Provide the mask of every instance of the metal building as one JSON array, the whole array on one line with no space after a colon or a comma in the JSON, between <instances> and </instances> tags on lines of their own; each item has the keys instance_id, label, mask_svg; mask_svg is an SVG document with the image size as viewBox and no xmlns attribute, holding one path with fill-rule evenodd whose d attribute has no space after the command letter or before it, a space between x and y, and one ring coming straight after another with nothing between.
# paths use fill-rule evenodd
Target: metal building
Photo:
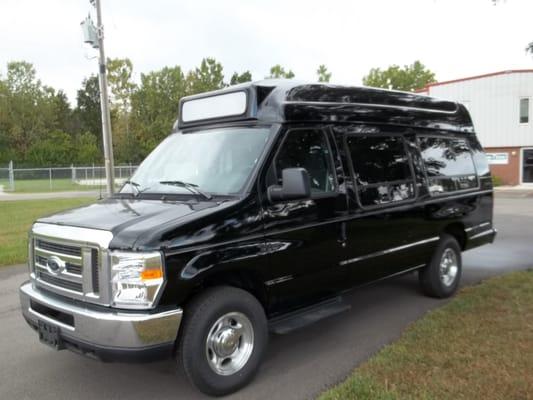
<instances>
[{"instance_id":1,"label":"metal building","mask_svg":"<svg viewBox=\"0 0 533 400\"><path fill-rule=\"evenodd\" d=\"M470 111L478 137L487 152L492 173L504 184L511 185L526 184L533 185L533 115L532 111L533 93L533 69L531 70L512 70L498 72L431 84L418 92L436 97L455 101L463 103Z\"/></svg>"}]
</instances>

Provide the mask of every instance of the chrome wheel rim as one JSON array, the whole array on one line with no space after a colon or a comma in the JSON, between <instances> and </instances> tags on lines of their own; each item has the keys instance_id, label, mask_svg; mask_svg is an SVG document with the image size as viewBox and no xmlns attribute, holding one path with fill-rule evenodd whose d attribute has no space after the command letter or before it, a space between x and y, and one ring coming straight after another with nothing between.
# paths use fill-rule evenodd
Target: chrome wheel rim
<instances>
[{"instance_id":1,"label":"chrome wheel rim","mask_svg":"<svg viewBox=\"0 0 533 400\"><path fill-rule=\"evenodd\" d=\"M456 253L453 249L447 248L443 253L441 258L440 265L440 279L443 284L448 287L454 283L458 273L459 268L458 263L458 258Z\"/></svg>"},{"instance_id":2,"label":"chrome wheel rim","mask_svg":"<svg viewBox=\"0 0 533 400\"><path fill-rule=\"evenodd\" d=\"M234 374L244 367L248 361L252 353L254 344L254 334L252 325L247 316L239 312L232 312L224 315L217 320L212 326L207 336L206 343L206 355L208 363L212 370L217 374L226 376Z\"/></svg>"}]
</instances>

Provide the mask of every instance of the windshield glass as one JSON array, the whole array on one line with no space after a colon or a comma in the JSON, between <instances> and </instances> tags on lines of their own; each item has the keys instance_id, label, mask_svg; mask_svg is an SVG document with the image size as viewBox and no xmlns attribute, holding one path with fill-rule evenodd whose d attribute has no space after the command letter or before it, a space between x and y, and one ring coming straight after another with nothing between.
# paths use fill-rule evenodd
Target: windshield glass
<instances>
[{"instance_id":1,"label":"windshield glass","mask_svg":"<svg viewBox=\"0 0 533 400\"><path fill-rule=\"evenodd\" d=\"M176 133L171 135L158 145L150 155L145 159L131 178L133 185L127 184L122 188L121 193L192 193L196 187L205 193L225 195L240 193L258 162L270 135L270 129L265 127L249 128L231 128L215 129L189 133Z\"/></svg>"}]
</instances>

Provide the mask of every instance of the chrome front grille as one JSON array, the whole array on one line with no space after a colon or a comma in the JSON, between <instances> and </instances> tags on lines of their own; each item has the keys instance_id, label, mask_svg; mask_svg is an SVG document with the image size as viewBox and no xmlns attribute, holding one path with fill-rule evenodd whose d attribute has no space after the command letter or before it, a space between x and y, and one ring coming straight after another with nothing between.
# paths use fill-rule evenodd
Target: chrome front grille
<instances>
[{"instance_id":1,"label":"chrome front grille","mask_svg":"<svg viewBox=\"0 0 533 400\"><path fill-rule=\"evenodd\" d=\"M101 282L109 282L107 267L107 245L112 237L110 232L90 229L43 224L35 224L30 235L30 265L32 276L36 286L44 288L55 293L73 298L98 304L109 305L109 290L106 285L102 286Z\"/></svg>"},{"instance_id":2,"label":"chrome front grille","mask_svg":"<svg viewBox=\"0 0 533 400\"><path fill-rule=\"evenodd\" d=\"M78 275L82 276L82 265L70 263L71 262L67 262L66 265L66 271L72 274ZM46 268L46 267L48 263L48 257L40 255L36 255L35 258L35 264L41 267Z\"/></svg>"},{"instance_id":3,"label":"chrome front grille","mask_svg":"<svg viewBox=\"0 0 533 400\"><path fill-rule=\"evenodd\" d=\"M80 283L69 281L52 275L44 272L36 272L37 279L52 285L79 293L83 293L83 285Z\"/></svg>"},{"instance_id":4,"label":"chrome front grille","mask_svg":"<svg viewBox=\"0 0 533 400\"><path fill-rule=\"evenodd\" d=\"M81 257L81 248L79 247L61 244L51 242L39 239L36 239L36 247L37 247L43 250L74 256Z\"/></svg>"}]
</instances>

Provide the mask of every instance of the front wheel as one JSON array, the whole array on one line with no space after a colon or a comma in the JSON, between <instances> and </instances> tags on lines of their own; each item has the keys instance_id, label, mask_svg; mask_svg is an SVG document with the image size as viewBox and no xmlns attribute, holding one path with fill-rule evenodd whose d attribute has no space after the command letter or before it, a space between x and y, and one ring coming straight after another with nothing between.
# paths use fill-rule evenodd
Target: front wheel
<instances>
[{"instance_id":1,"label":"front wheel","mask_svg":"<svg viewBox=\"0 0 533 400\"><path fill-rule=\"evenodd\" d=\"M419 279L423 292L431 297L444 298L452 296L458 288L462 272L461 249L456 239L452 235L444 234L441 238L429 264L419 272Z\"/></svg>"},{"instance_id":2,"label":"front wheel","mask_svg":"<svg viewBox=\"0 0 533 400\"><path fill-rule=\"evenodd\" d=\"M210 395L220 396L236 391L247 384L256 373L266 348L268 337L267 322L262 306L251 294L241 289L230 287L218 287L208 289L197 297L187 306L179 348L181 361L186 374L191 382L201 391Z\"/></svg>"}]
</instances>

